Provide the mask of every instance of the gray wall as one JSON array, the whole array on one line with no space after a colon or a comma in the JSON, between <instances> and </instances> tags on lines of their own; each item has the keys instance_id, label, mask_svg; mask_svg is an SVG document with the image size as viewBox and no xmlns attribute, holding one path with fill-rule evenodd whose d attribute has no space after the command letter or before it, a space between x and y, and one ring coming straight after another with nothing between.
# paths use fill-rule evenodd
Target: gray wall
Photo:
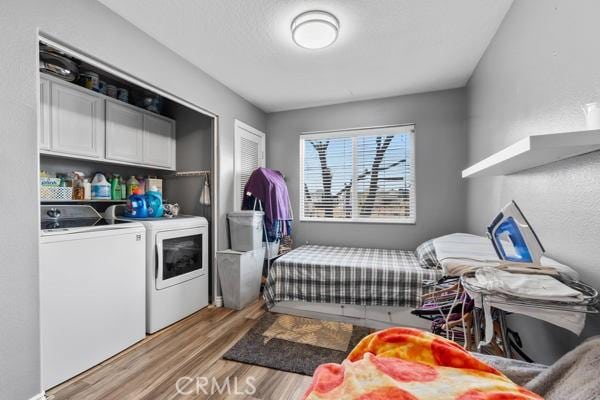
<instances>
[{"instance_id":1,"label":"gray wall","mask_svg":"<svg viewBox=\"0 0 600 400\"><path fill-rule=\"evenodd\" d=\"M464 230L464 186L460 177L460 170L466 161L465 92L460 89L319 107L268 114L267 165L271 168L280 170L285 174L295 215L299 217L299 136L302 132L382 125L416 123L415 143L416 159L415 171L417 208L416 225L313 222L299 222L297 217L293 226L294 232L293 236L296 247L306 242L324 244L403 249L413 249L421 242L432 237Z\"/></svg>"},{"instance_id":2,"label":"gray wall","mask_svg":"<svg viewBox=\"0 0 600 400\"><path fill-rule=\"evenodd\" d=\"M486 52L468 85L468 143L470 164L530 134L582 130L586 127L580 105L593 101L600 101L600 53L597 40L600 35L600 2L592 0L516 0ZM594 153L505 177L468 179L468 229L474 233L481 233L500 207L514 198L524 211L551 256L578 269L585 280L600 287L600 175L600 153ZM525 339L527 348L539 361L550 362L582 340L567 331L522 318L513 322ZM584 337L600 331L599 318L589 318Z\"/></svg>"},{"instance_id":3,"label":"gray wall","mask_svg":"<svg viewBox=\"0 0 600 400\"><path fill-rule=\"evenodd\" d=\"M173 105L169 111L169 115L176 120L177 147L176 151L177 169L181 171L212 170L212 132L213 128L212 119L181 105ZM167 178L164 183L167 202L176 202L180 205L182 213L187 214L203 216L211 221L211 207L202 206L199 202L200 195L204 184L204 179L199 177L180 177L178 178Z\"/></svg>"},{"instance_id":4,"label":"gray wall","mask_svg":"<svg viewBox=\"0 0 600 400\"><path fill-rule=\"evenodd\" d=\"M219 115L219 163L221 225L227 211L233 208L233 119L238 118L262 130L266 128L264 113L127 22L94 0L3 0L0 14L0 36L3 40L0 61L1 80L0 85L0 109L3 117L0 121L0 170L4 172L0 200L0 208L5 210L0 238L0 313L2 320L0 327L0 399L27 399L40 392L39 350L38 245L39 221L36 121L37 90L36 85L37 29L139 78L214 112ZM224 229L219 238L220 247L225 247L227 243Z\"/></svg>"}]
</instances>

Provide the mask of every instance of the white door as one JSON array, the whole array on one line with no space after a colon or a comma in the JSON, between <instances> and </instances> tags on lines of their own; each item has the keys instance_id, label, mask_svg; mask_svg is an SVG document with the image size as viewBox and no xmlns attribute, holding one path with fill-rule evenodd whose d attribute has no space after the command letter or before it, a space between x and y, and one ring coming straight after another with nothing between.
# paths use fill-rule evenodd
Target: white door
<instances>
[{"instance_id":1,"label":"white door","mask_svg":"<svg viewBox=\"0 0 600 400\"><path fill-rule=\"evenodd\" d=\"M174 121L156 116L145 114L143 116L143 128L144 132L143 143L143 160L144 164L170 168L175 170L175 128Z\"/></svg>"},{"instance_id":2,"label":"white door","mask_svg":"<svg viewBox=\"0 0 600 400\"><path fill-rule=\"evenodd\" d=\"M40 92L39 123L39 149L50 150L50 81L44 78L40 78Z\"/></svg>"},{"instance_id":3,"label":"white door","mask_svg":"<svg viewBox=\"0 0 600 400\"><path fill-rule=\"evenodd\" d=\"M235 120L234 167L235 174L234 179L234 191L235 197L234 210L240 210L244 194L244 188L250 176L254 170L260 167L265 167L266 162L265 151L265 134L262 132L240 121Z\"/></svg>"},{"instance_id":4,"label":"white door","mask_svg":"<svg viewBox=\"0 0 600 400\"><path fill-rule=\"evenodd\" d=\"M144 134L143 125L143 113L129 106L113 100L106 100L106 159L136 163L143 163L143 138Z\"/></svg>"},{"instance_id":5,"label":"white door","mask_svg":"<svg viewBox=\"0 0 600 400\"><path fill-rule=\"evenodd\" d=\"M104 157L104 100L94 93L87 93L88 89L64 86L55 82L51 82L51 132L52 150L57 152L99 158Z\"/></svg>"}]
</instances>

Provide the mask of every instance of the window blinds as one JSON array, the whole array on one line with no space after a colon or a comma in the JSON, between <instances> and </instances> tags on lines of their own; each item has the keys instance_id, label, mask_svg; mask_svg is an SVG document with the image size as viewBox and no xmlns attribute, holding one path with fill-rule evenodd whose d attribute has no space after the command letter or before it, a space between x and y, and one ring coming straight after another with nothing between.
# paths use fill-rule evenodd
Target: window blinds
<instances>
[{"instance_id":1,"label":"window blinds","mask_svg":"<svg viewBox=\"0 0 600 400\"><path fill-rule=\"evenodd\" d=\"M305 220L408 223L415 223L414 144L414 125L392 127L361 129L354 130L303 135L301 139L301 213L301 219Z\"/></svg>"}]
</instances>

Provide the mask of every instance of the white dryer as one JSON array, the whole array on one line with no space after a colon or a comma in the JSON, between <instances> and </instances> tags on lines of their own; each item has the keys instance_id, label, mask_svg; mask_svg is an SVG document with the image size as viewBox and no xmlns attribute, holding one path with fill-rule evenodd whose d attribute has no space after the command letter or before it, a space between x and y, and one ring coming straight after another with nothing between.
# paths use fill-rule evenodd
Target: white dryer
<instances>
[{"instance_id":1,"label":"white dryer","mask_svg":"<svg viewBox=\"0 0 600 400\"><path fill-rule=\"evenodd\" d=\"M182 215L172 218L154 218L132 219L123 217L124 206L116 205L108 208L105 213L105 218L128 220L134 220L144 225L146 229L146 306L146 332L153 333L207 306L209 301L208 264L209 257L208 240L209 233L208 222L204 217Z\"/></svg>"}]
</instances>

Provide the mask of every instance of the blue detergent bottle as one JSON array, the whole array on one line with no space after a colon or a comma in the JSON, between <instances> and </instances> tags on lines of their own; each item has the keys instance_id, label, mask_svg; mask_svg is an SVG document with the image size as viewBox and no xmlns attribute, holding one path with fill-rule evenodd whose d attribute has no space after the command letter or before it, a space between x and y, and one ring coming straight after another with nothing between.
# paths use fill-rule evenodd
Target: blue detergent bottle
<instances>
[{"instance_id":1,"label":"blue detergent bottle","mask_svg":"<svg viewBox=\"0 0 600 400\"><path fill-rule=\"evenodd\" d=\"M150 190L146 193L146 197L148 212L149 217L158 218L163 216L164 212L163 204L162 199L162 194L158 190L156 186L152 186Z\"/></svg>"},{"instance_id":2,"label":"blue detergent bottle","mask_svg":"<svg viewBox=\"0 0 600 400\"><path fill-rule=\"evenodd\" d=\"M141 192L139 189L135 189L132 195L129 196L127 202L125 213L124 213L126 217L137 218L146 218L149 216L146 198Z\"/></svg>"}]
</instances>

